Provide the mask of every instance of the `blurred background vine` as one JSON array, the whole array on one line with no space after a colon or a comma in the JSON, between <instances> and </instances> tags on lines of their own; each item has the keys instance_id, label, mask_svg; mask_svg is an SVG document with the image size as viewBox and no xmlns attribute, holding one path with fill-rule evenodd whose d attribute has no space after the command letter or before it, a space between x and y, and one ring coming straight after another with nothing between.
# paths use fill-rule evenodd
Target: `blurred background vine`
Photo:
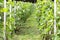
<instances>
[{"instance_id":1,"label":"blurred background vine","mask_svg":"<svg viewBox=\"0 0 60 40\"><path fill-rule=\"evenodd\" d=\"M0 40L3 40L3 29L4 31L3 27L4 19L3 21L3 16L4 16L3 12L6 11L7 15L6 18L7 16L6 25L6 35L8 40L54 40L54 27L53 29L54 21L54 2L51 0L37 0L37 3L24 2L20 1L16 3L15 1L11 2L13 1L8 1L7 3L7 7L5 10L3 6L4 6L3 4L3 0L0 0ZM56 26L57 24L57 33L56 40L60 40L60 4L59 6L60 1L58 0L57 1L57 14L56 21L57 19L56 23L57 22ZM10 10L10 4L11 6L11 13ZM11 14L11 18L10 16ZM10 27L11 25L11 29Z\"/></svg>"}]
</instances>

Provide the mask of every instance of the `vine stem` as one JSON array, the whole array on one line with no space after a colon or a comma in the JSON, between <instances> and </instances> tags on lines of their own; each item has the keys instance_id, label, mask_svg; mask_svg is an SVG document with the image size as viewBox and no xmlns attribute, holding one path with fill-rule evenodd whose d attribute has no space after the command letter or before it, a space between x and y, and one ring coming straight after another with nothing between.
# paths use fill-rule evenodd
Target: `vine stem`
<instances>
[{"instance_id":1,"label":"vine stem","mask_svg":"<svg viewBox=\"0 0 60 40\"><path fill-rule=\"evenodd\" d=\"M6 40L6 12L4 12L4 31L3 29L4 37L3 35L4 40ZM4 0L4 8L6 8L6 0Z\"/></svg>"}]
</instances>

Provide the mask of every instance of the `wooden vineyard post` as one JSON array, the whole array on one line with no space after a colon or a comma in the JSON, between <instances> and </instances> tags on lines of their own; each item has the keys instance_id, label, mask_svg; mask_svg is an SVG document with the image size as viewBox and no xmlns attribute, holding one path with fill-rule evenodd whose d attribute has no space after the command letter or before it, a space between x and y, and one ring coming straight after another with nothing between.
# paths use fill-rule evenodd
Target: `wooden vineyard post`
<instances>
[{"instance_id":1,"label":"wooden vineyard post","mask_svg":"<svg viewBox=\"0 0 60 40\"><path fill-rule=\"evenodd\" d=\"M14 1L14 25L15 27L15 22L16 10L16 1Z\"/></svg>"},{"instance_id":2,"label":"wooden vineyard post","mask_svg":"<svg viewBox=\"0 0 60 40\"><path fill-rule=\"evenodd\" d=\"M6 12L4 10L4 31L3 29L4 37L3 35L4 40L6 40ZM4 9L6 9L6 0L4 0Z\"/></svg>"},{"instance_id":3,"label":"wooden vineyard post","mask_svg":"<svg viewBox=\"0 0 60 40\"><path fill-rule=\"evenodd\" d=\"M57 30L56 23L56 0L54 0L54 37L55 35L54 40L56 40L56 37L57 33L56 35Z\"/></svg>"},{"instance_id":4,"label":"wooden vineyard post","mask_svg":"<svg viewBox=\"0 0 60 40\"><path fill-rule=\"evenodd\" d=\"M54 34L56 34L56 0L54 0Z\"/></svg>"},{"instance_id":5,"label":"wooden vineyard post","mask_svg":"<svg viewBox=\"0 0 60 40\"><path fill-rule=\"evenodd\" d=\"M11 3L10 5L10 20L11 20L11 16L12 8ZM11 22L10 23L10 31L12 29L11 24ZM13 0L9 0L11 1ZM11 35L11 32L10 33Z\"/></svg>"}]
</instances>

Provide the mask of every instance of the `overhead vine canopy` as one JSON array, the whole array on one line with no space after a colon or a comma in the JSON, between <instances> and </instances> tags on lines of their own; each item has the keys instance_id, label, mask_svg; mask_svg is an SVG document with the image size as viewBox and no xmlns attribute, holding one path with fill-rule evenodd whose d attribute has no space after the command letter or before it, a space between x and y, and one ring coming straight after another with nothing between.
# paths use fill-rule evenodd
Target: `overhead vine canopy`
<instances>
[{"instance_id":1,"label":"overhead vine canopy","mask_svg":"<svg viewBox=\"0 0 60 40\"><path fill-rule=\"evenodd\" d=\"M36 3L38 1L36 0L14 0L16 1L28 2L32 3ZM8 1L9 0L7 0L7 1ZM12 0L12 1L13 1L13 0Z\"/></svg>"}]
</instances>

